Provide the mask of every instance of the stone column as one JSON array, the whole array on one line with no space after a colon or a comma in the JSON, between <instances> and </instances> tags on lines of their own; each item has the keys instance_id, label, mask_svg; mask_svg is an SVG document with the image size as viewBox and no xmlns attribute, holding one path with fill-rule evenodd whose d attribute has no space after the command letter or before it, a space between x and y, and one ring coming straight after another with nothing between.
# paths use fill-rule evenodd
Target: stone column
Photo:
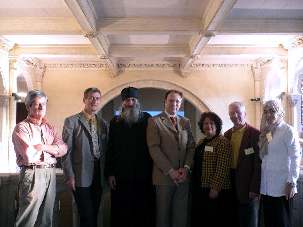
<instances>
[{"instance_id":1,"label":"stone column","mask_svg":"<svg viewBox=\"0 0 303 227\"><path fill-rule=\"evenodd\" d=\"M290 107L288 113L289 117L289 121L298 131L302 137L303 121L302 109L303 81L303 36L299 37L296 37L294 41L288 50L289 54L288 61L288 95L289 103Z\"/></svg>"},{"instance_id":2,"label":"stone column","mask_svg":"<svg viewBox=\"0 0 303 227\"><path fill-rule=\"evenodd\" d=\"M301 95L297 94L290 94L292 95L287 95L288 107L289 105L288 112L289 120L288 122L296 129L300 131L301 131L300 124L301 126L300 112L301 114L300 108L301 110Z\"/></svg>"},{"instance_id":3,"label":"stone column","mask_svg":"<svg viewBox=\"0 0 303 227\"><path fill-rule=\"evenodd\" d=\"M7 138L10 138L8 127L9 116L9 96L7 95L0 95L0 158L1 162L0 169L0 173L3 173L8 171L9 167L9 139Z\"/></svg>"},{"instance_id":4,"label":"stone column","mask_svg":"<svg viewBox=\"0 0 303 227\"><path fill-rule=\"evenodd\" d=\"M15 172L17 171L16 158L12 142L12 133L16 124L16 102L15 98L11 95L13 92L17 92L17 61L16 57L10 55L9 60L9 95L10 93L9 100L9 107L8 126L8 131L9 133L7 139L8 137L9 143L9 171L11 172Z\"/></svg>"}]
</instances>

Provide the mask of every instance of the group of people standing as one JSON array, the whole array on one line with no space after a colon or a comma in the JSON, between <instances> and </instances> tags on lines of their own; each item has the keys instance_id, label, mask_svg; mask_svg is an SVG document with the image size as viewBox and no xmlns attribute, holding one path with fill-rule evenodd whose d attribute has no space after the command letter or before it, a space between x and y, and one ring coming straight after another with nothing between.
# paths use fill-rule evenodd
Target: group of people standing
<instances>
[{"instance_id":1,"label":"group of people standing","mask_svg":"<svg viewBox=\"0 0 303 227\"><path fill-rule=\"evenodd\" d=\"M202 139L196 144L193 137L190 123L188 119L177 114L182 104L183 95L180 91L172 90L167 91L164 98L164 111L153 117L141 110L138 89L129 86L121 91L122 102L120 115L114 117L108 125L98 114L102 92L97 88L89 88L84 91L83 99L84 107L81 112L65 119L62 137L55 132L54 128L46 119L47 96L41 91L35 90L29 92L25 100L28 116L25 120L16 125L12 138L17 158L17 164L21 167L19 189L19 208L15 226L52 226L53 211L56 192L55 164L56 158L61 157L66 183L73 195L78 209L81 227L96 227L102 193L107 182L111 190L111 227L188 227L212 226L255 227L259 225L259 203L262 207L265 227L291 227L291 203L296 190L296 183L298 178L301 154L298 137L294 129L283 121L283 110L279 101L273 100L265 102L260 132L245 121L246 114L245 107L241 102L232 102L228 108L230 118L234 126L222 135L222 119L214 112L202 112L198 125L203 135Z\"/></svg>"}]
</instances>

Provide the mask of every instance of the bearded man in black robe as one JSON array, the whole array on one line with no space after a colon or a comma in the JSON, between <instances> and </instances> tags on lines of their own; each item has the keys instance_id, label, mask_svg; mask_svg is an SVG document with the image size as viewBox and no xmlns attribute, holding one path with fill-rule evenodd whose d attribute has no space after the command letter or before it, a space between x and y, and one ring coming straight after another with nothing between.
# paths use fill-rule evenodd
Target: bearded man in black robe
<instances>
[{"instance_id":1,"label":"bearded man in black robe","mask_svg":"<svg viewBox=\"0 0 303 227\"><path fill-rule=\"evenodd\" d=\"M138 89L133 87L128 87L121 90L122 104L122 110L120 115L114 117L110 123L108 148L106 156L105 171L105 176L107 177L109 185L111 189L111 227L152 227L154 222L154 190L152 184L152 160L149 154L146 139L146 131L148 119L151 115L141 111L138 99Z\"/></svg>"}]
</instances>

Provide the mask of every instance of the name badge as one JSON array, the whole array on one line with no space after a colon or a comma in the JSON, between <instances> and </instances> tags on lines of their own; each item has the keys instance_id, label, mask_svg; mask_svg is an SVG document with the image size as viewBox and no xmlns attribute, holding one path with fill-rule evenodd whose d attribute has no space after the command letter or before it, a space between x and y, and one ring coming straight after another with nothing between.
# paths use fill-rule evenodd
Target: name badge
<instances>
[{"instance_id":1,"label":"name badge","mask_svg":"<svg viewBox=\"0 0 303 227\"><path fill-rule=\"evenodd\" d=\"M205 146L205 150L204 148L205 152L213 152L213 147L211 146Z\"/></svg>"},{"instance_id":2,"label":"name badge","mask_svg":"<svg viewBox=\"0 0 303 227\"><path fill-rule=\"evenodd\" d=\"M272 141L272 133L270 132L269 131L266 135L267 141L270 142Z\"/></svg>"},{"instance_id":3,"label":"name badge","mask_svg":"<svg viewBox=\"0 0 303 227\"><path fill-rule=\"evenodd\" d=\"M254 149L252 147L244 150L245 154L245 155L249 155L254 153Z\"/></svg>"}]
</instances>

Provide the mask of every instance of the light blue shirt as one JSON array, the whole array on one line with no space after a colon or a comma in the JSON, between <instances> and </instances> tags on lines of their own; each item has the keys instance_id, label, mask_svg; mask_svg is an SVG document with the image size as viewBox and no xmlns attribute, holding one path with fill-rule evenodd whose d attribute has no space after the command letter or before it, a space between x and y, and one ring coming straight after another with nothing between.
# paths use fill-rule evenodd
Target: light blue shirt
<instances>
[{"instance_id":1,"label":"light blue shirt","mask_svg":"<svg viewBox=\"0 0 303 227\"><path fill-rule=\"evenodd\" d=\"M260 192L261 194L276 197L285 196L285 187L287 182L293 183L296 185L300 170L301 152L298 136L297 132L290 126L284 122L281 122L272 136L272 140L268 143L268 154L264 156L262 160L261 177L261 185ZM296 187L294 191L297 191Z\"/></svg>"}]
</instances>

